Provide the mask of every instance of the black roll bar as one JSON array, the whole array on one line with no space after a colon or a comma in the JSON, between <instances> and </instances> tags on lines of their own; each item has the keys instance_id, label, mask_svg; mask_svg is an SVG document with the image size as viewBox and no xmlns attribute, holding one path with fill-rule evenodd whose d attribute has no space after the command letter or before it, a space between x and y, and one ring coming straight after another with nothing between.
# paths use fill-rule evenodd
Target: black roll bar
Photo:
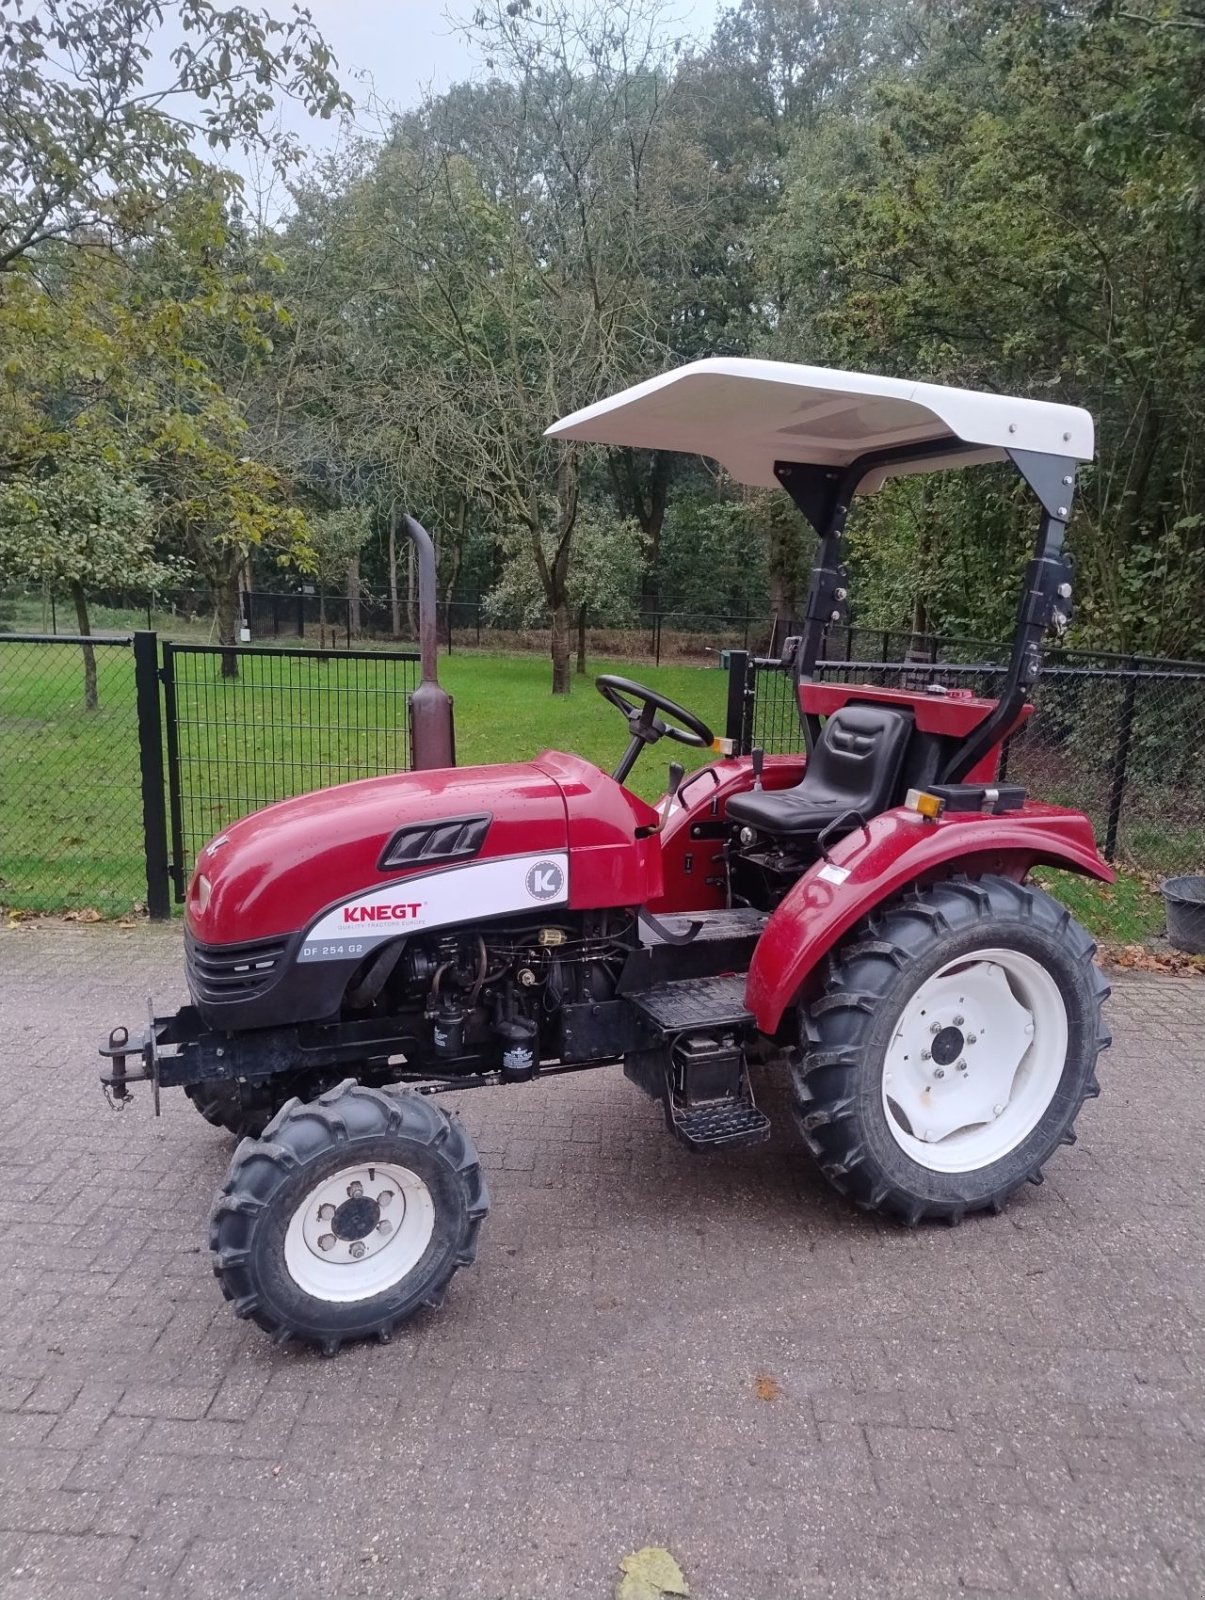
<instances>
[{"instance_id":1,"label":"black roll bar","mask_svg":"<svg viewBox=\"0 0 1205 1600\"><path fill-rule=\"evenodd\" d=\"M1062 633L1071 615L1072 569L1062 545L1074 493L1076 464L1073 458L1022 450L1004 452L1040 502L1042 513L1033 556L1027 567L1011 654L1000 699L991 714L956 748L941 776L942 783L958 782L1012 728L1040 671L1042 638L1051 627ZM793 676L797 705L800 683L813 680L829 625L848 621L848 574L841 562L840 544L854 495L869 473L883 466L983 453L985 446L949 438L868 451L843 467L777 460L773 472L821 540L811 575L804 626L795 655ZM798 711L809 753L820 735L819 717Z\"/></svg>"}]
</instances>

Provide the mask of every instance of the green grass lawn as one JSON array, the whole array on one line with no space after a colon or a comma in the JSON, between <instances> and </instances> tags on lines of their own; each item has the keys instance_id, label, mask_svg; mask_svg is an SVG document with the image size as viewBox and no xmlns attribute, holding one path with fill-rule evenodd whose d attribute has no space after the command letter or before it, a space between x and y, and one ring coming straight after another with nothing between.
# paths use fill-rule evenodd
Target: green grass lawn
<instances>
[{"instance_id":1,"label":"green grass lawn","mask_svg":"<svg viewBox=\"0 0 1205 1600\"><path fill-rule=\"evenodd\" d=\"M75 645L0 645L0 902L14 910L55 911L92 907L107 916L125 914L146 896L132 662L128 648L97 646L100 710L83 711L81 654ZM270 657L246 659L239 679L221 680L216 655L179 658L178 695L186 857L234 818L283 795L404 766L405 695L410 673L386 656L367 662ZM596 671L629 673L687 706L723 732L728 676L716 667L629 665L593 660L567 700L549 694L549 664L542 657L458 654L440 659L441 681L454 697L458 764L521 761L549 747L575 752L609 770L624 750L627 729L592 686ZM1137 877L1125 876L1111 889L1062 873L1042 873L1042 879L1098 937L1120 943L1143 942L1163 923L1159 897ZM665 741L641 758L629 783L648 800L661 794L670 758L692 768L709 757Z\"/></svg>"}]
</instances>

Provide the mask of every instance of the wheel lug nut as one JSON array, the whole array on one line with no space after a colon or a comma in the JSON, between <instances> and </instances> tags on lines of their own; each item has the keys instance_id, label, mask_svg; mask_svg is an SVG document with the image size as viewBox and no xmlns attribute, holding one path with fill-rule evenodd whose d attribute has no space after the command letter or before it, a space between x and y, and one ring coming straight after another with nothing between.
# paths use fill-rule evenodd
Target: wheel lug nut
<instances>
[{"instance_id":1,"label":"wheel lug nut","mask_svg":"<svg viewBox=\"0 0 1205 1600\"><path fill-rule=\"evenodd\" d=\"M956 1065L958 1071L966 1073L967 1069L967 1064L965 1060L960 1060Z\"/></svg>"},{"instance_id":2,"label":"wheel lug nut","mask_svg":"<svg viewBox=\"0 0 1205 1600\"><path fill-rule=\"evenodd\" d=\"M328 1233L320 1236L318 1240L319 1248L325 1251L328 1251L333 1248L336 1242L335 1235Z\"/></svg>"},{"instance_id":3,"label":"wheel lug nut","mask_svg":"<svg viewBox=\"0 0 1205 1600\"><path fill-rule=\"evenodd\" d=\"M930 1034L935 1035L941 1031L941 1026L940 1022L936 1021L930 1025Z\"/></svg>"},{"instance_id":4,"label":"wheel lug nut","mask_svg":"<svg viewBox=\"0 0 1205 1600\"><path fill-rule=\"evenodd\" d=\"M377 1203L381 1208L388 1206L394 1198L394 1192L387 1189L381 1192L377 1197Z\"/></svg>"},{"instance_id":5,"label":"wheel lug nut","mask_svg":"<svg viewBox=\"0 0 1205 1600\"><path fill-rule=\"evenodd\" d=\"M966 1043L969 1045L974 1045L977 1041L977 1035L971 1033L966 1036Z\"/></svg>"},{"instance_id":6,"label":"wheel lug nut","mask_svg":"<svg viewBox=\"0 0 1205 1600\"><path fill-rule=\"evenodd\" d=\"M938 1079L943 1079L945 1075L943 1068L939 1067L935 1069L934 1077Z\"/></svg>"},{"instance_id":7,"label":"wheel lug nut","mask_svg":"<svg viewBox=\"0 0 1205 1600\"><path fill-rule=\"evenodd\" d=\"M349 1252L353 1259L359 1259L365 1254L366 1246L360 1241L354 1241L349 1248Z\"/></svg>"},{"instance_id":8,"label":"wheel lug nut","mask_svg":"<svg viewBox=\"0 0 1205 1600\"><path fill-rule=\"evenodd\" d=\"M319 1220L329 1220L333 1218L335 1214L335 1207L331 1204L322 1204L318 1210L318 1216Z\"/></svg>"},{"instance_id":9,"label":"wheel lug nut","mask_svg":"<svg viewBox=\"0 0 1205 1600\"><path fill-rule=\"evenodd\" d=\"M392 1232L392 1224L383 1218L377 1225L377 1231L384 1235Z\"/></svg>"},{"instance_id":10,"label":"wheel lug nut","mask_svg":"<svg viewBox=\"0 0 1205 1600\"><path fill-rule=\"evenodd\" d=\"M357 1198L363 1196L363 1185L358 1181L354 1181L348 1185L347 1193L350 1198Z\"/></svg>"},{"instance_id":11,"label":"wheel lug nut","mask_svg":"<svg viewBox=\"0 0 1205 1600\"><path fill-rule=\"evenodd\" d=\"M927 1050L922 1050L921 1055L922 1060L931 1060L931 1052Z\"/></svg>"},{"instance_id":12,"label":"wheel lug nut","mask_svg":"<svg viewBox=\"0 0 1205 1600\"><path fill-rule=\"evenodd\" d=\"M954 1026L961 1027L964 1022L964 1017L961 1015L956 1015L953 1020Z\"/></svg>"},{"instance_id":13,"label":"wheel lug nut","mask_svg":"<svg viewBox=\"0 0 1205 1600\"><path fill-rule=\"evenodd\" d=\"M994 1115L998 1117L1002 1114L1005 1108L1003 1104L996 1104L993 1108Z\"/></svg>"}]
</instances>

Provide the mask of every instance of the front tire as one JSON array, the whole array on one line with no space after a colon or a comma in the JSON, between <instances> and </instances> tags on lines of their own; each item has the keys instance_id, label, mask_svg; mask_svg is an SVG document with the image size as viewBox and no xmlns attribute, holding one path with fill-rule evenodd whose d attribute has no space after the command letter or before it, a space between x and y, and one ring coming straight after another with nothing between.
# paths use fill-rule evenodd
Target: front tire
<instances>
[{"instance_id":1,"label":"front tire","mask_svg":"<svg viewBox=\"0 0 1205 1600\"><path fill-rule=\"evenodd\" d=\"M454 1272L474 1260L478 1230L489 1206L485 1182L469 1134L430 1100L406 1089L371 1089L349 1079L312 1102L289 1101L266 1128L262 1139L241 1142L210 1219L210 1241L216 1277L239 1317L249 1317L280 1342L296 1337L333 1355L344 1341L372 1336L386 1342L395 1329L424 1306L437 1307Z\"/></svg>"},{"instance_id":2,"label":"front tire","mask_svg":"<svg viewBox=\"0 0 1205 1600\"><path fill-rule=\"evenodd\" d=\"M1064 908L1033 885L989 876L937 883L876 910L831 955L824 989L802 1012L803 1049L792 1074L795 1106L805 1142L831 1184L865 1208L890 1213L912 1225L929 1216L956 1222L971 1210L997 1210L1026 1180L1040 1184L1043 1166L1060 1144L1074 1143L1073 1125L1084 1100L1099 1093L1095 1072L1098 1053L1110 1043L1101 1009L1109 990L1093 961L1095 944Z\"/></svg>"}]
</instances>

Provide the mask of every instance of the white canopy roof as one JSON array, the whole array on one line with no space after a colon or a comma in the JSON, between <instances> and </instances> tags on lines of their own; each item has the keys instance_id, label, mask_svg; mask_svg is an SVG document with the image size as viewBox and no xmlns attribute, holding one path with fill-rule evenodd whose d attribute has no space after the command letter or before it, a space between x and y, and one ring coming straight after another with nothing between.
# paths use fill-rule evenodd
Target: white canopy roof
<instances>
[{"instance_id":1,"label":"white canopy roof","mask_svg":"<svg viewBox=\"0 0 1205 1600\"><path fill-rule=\"evenodd\" d=\"M1084 460L1092 459L1094 433L1091 415L1077 407L904 380L765 360L723 357L700 360L649 380L571 414L546 430L550 437L700 454L717 460L739 483L775 487L775 461L843 465L870 451L912 443L947 439L983 446L982 450L890 466L867 476L862 491L877 489L889 474L1000 460L1010 448Z\"/></svg>"}]
</instances>

